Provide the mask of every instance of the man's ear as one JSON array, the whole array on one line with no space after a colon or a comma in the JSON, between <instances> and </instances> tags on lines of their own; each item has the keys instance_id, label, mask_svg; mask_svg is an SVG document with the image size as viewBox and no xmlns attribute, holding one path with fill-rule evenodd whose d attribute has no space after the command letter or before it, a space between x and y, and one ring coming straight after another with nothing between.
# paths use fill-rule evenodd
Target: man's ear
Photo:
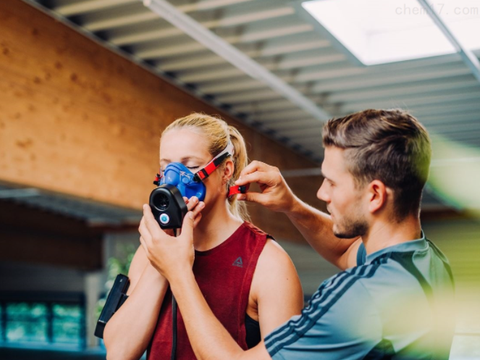
<instances>
[{"instance_id":1,"label":"man's ear","mask_svg":"<svg viewBox=\"0 0 480 360\"><path fill-rule=\"evenodd\" d=\"M367 192L368 196L369 203L368 205L368 209L372 214L376 212L385 207L389 198L391 198L392 194L390 190L382 181L378 180L373 180L368 186Z\"/></svg>"}]
</instances>

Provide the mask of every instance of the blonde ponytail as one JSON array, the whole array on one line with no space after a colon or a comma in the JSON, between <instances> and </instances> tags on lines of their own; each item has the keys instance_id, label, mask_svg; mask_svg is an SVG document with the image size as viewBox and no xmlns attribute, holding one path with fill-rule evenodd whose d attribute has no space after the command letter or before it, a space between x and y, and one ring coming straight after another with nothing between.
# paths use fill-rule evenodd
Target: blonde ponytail
<instances>
[{"instance_id":1,"label":"blonde ponytail","mask_svg":"<svg viewBox=\"0 0 480 360\"><path fill-rule=\"evenodd\" d=\"M233 160L235 168L232 176L228 183L228 187L233 186L235 181L239 178L240 174L243 170L248 164L248 160L246 146L243 137L236 128L232 126L228 126L228 129L230 140L234 147L234 151ZM238 216L244 220L250 221L247 208L246 203L237 201L236 195L228 199L230 210L234 215Z\"/></svg>"}]
</instances>

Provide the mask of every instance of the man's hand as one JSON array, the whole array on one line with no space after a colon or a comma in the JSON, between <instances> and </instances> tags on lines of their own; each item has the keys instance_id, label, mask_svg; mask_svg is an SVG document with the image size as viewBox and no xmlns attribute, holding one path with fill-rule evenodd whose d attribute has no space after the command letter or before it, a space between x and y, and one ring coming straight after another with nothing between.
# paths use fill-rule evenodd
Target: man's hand
<instances>
[{"instance_id":1,"label":"man's hand","mask_svg":"<svg viewBox=\"0 0 480 360\"><path fill-rule=\"evenodd\" d=\"M143 205L143 217L139 227L140 237L140 241L150 262L155 269L170 281L172 277L185 271L192 268L194 258L193 235L193 229L197 225L201 218L201 211L204 207L204 202L198 202L197 198L192 198L187 204L189 210L194 210L188 212L184 218L180 236L174 237L170 235L160 228L151 211L148 205Z\"/></svg>"},{"instance_id":2,"label":"man's hand","mask_svg":"<svg viewBox=\"0 0 480 360\"><path fill-rule=\"evenodd\" d=\"M274 211L284 213L307 241L320 255L343 270L357 265L356 256L361 239L339 239L332 232L333 225L329 215L310 206L294 195L281 174L279 169L258 161L252 161L241 173L239 178L234 184L243 185L251 183L259 183L261 193L251 192L237 195L237 199L256 202Z\"/></svg>"},{"instance_id":3,"label":"man's hand","mask_svg":"<svg viewBox=\"0 0 480 360\"><path fill-rule=\"evenodd\" d=\"M237 199L255 202L260 204L268 208L273 211L286 213L291 211L296 202L296 197L288 186L279 169L258 161L252 161L248 166L244 168L240 175L239 179L234 183L237 185L244 185L257 182L261 190L261 193L251 192L237 195Z\"/></svg>"}]
</instances>

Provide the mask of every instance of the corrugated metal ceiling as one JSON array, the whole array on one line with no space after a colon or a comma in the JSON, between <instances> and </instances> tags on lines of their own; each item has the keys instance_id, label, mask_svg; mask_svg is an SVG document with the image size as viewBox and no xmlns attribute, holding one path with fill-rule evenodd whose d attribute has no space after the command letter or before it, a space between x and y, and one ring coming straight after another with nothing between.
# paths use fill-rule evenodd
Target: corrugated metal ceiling
<instances>
[{"instance_id":1,"label":"corrugated metal ceiling","mask_svg":"<svg viewBox=\"0 0 480 360\"><path fill-rule=\"evenodd\" d=\"M169 0L171 5L247 56L332 117L343 115L368 108L385 108L400 107L408 110L424 124L432 134L439 134L468 145L480 148L480 85L458 54L361 68L352 62L326 38L297 13L294 2L283 0ZM102 43L202 98L260 131L317 162L321 161L323 152L320 140L322 122L259 79L252 78L162 18L138 0L23 0L44 9L49 13L93 37Z\"/></svg>"},{"instance_id":2,"label":"corrugated metal ceiling","mask_svg":"<svg viewBox=\"0 0 480 360\"><path fill-rule=\"evenodd\" d=\"M352 63L297 13L292 2L284 0L200 0L196 1L170 0L172 5L251 58L308 98L332 116L339 116L367 108L382 108L401 107L410 110L432 131L475 146L479 146L480 124L480 85L457 54L371 67L360 67ZM322 151L319 139L322 123L260 81L251 77L185 34L145 6L138 0L36 0L42 5L123 51L145 62L167 76L180 82L241 118L271 136L317 161L321 160Z\"/></svg>"}]
</instances>

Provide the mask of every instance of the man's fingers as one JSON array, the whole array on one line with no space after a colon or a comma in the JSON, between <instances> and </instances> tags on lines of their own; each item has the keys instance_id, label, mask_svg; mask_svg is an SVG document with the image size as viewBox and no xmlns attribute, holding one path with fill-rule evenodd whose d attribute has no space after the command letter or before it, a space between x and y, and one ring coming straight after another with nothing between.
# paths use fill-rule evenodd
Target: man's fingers
<instances>
[{"instance_id":1,"label":"man's fingers","mask_svg":"<svg viewBox=\"0 0 480 360\"><path fill-rule=\"evenodd\" d=\"M258 172L266 172L269 168L270 166L264 163L257 161L253 161L245 167L240 174L238 180L234 183L237 185L244 185L251 182L247 176Z\"/></svg>"},{"instance_id":2,"label":"man's fingers","mask_svg":"<svg viewBox=\"0 0 480 360\"><path fill-rule=\"evenodd\" d=\"M278 182L278 175L274 172L269 172L257 171L240 177L235 183L237 185L243 185L247 184L254 183L264 184L268 186L275 186Z\"/></svg>"},{"instance_id":3,"label":"man's fingers","mask_svg":"<svg viewBox=\"0 0 480 360\"><path fill-rule=\"evenodd\" d=\"M257 171L265 171L271 166L259 161L254 160L244 168L240 174L240 177L244 176Z\"/></svg>"},{"instance_id":4,"label":"man's fingers","mask_svg":"<svg viewBox=\"0 0 480 360\"><path fill-rule=\"evenodd\" d=\"M262 205L266 205L265 197L263 194L255 192L248 192L246 193L237 195L237 200L244 201L246 201L258 203Z\"/></svg>"}]
</instances>

